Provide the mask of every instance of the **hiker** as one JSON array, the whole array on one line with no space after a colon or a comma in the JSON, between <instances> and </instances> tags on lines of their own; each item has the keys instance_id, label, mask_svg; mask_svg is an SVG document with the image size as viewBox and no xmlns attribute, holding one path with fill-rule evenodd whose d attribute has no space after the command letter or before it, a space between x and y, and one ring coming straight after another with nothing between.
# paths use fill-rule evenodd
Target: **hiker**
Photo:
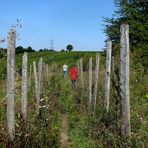
<instances>
[{"instance_id":1,"label":"hiker","mask_svg":"<svg viewBox=\"0 0 148 148\"><path fill-rule=\"evenodd\" d=\"M72 87L75 88L76 86L76 81L78 73L78 68L77 70L76 66L73 66L70 70L71 79Z\"/></svg>"},{"instance_id":2,"label":"hiker","mask_svg":"<svg viewBox=\"0 0 148 148\"><path fill-rule=\"evenodd\" d=\"M66 78L67 72L67 66L64 62L63 68L63 72L64 78Z\"/></svg>"}]
</instances>

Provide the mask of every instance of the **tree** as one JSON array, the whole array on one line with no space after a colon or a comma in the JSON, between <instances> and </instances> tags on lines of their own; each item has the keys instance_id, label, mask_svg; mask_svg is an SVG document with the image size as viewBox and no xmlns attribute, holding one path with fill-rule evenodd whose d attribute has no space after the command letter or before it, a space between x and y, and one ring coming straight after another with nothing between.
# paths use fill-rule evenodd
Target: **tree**
<instances>
[{"instance_id":1,"label":"tree","mask_svg":"<svg viewBox=\"0 0 148 148\"><path fill-rule=\"evenodd\" d=\"M16 46L16 52L15 50L16 54L23 53L24 52L24 48L22 46L18 46L17 48Z\"/></svg>"},{"instance_id":2,"label":"tree","mask_svg":"<svg viewBox=\"0 0 148 148\"><path fill-rule=\"evenodd\" d=\"M117 8L117 11L115 11L114 18L106 18L104 19L105 23L105 29L104 31L110 40L112 40L113 46L113 54L116 54L119 50L120 33L119 29L121 24L123 23L125 24L129 24L130 30L130 49L132 52L136 52L137 57L142 64L147 68L148 62L147 58L148 56L148 40L147 36L148 32L148 21L147 23L148 17L147 13L148 11L148 1L146 0L115 0L115 4Z\"/></svg>"},{"instance_id":3,"label":"tree","mask_svg":"<svg viewBox=\"0 0 148 148\"><path fill-rule=\"evenodd\" d=\"M65 50L63 49L61 49L61 52L65 52Z\"/></svg>"},{"instance_id":4,"label":"tree","mask_svg":"<svg viewBox=\"0 0 148 148\"><path fill-rule=\"evenodd\" d=\"M49 49L48 52L55 52L55 50L53 49Z\"/></svg>"},{"instance_id":5,"label":"tree","mask_svg":"<svg viewBox=\"0 0 148 148\"><path fill-rule=\"evenodd\" d=\"M70 44L69 43L66 47L66 49L70 52L72 49L73 51L73 46Z\"/></svg>"},{"instance_id":6,"label":"tree","mask_svg":"<svg viewBox=\"0 0 148 148\"><path fill-rule=\"evenodd\" d=\"M30 45L26 50L28 52L33 52L34 51Z\"/></svg>"},{"instance_id":7,"label":"tree","mask_svg":"<svg viewBox=\"0 0 148 148\"><path fill-rule=\"evenodd\" d=\"M41 49L38 51L41 52L45 50Z\"/></svg>"}]
</instances>

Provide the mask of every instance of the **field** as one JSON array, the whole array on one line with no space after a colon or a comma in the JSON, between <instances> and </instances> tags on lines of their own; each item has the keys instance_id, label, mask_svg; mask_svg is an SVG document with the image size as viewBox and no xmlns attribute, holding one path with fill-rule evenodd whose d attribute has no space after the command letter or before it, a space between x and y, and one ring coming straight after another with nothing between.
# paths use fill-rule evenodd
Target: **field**
<instances>
[{"instance_id":1,"label":"field","mask_svg":"<svg viewBox=\"0 0 148 148\"><path fill-rule=\"evenodd\" d=\"M123 142L120 137L120 102L118 94L119 93L118 86L118 67L113 74L112 72L111 79L110 106L109 113L105 115L103 106L104 102L104 86L105 64L105 53L100 53L100 57L99 78L97 96L97 103L95 108L89 108L88 101L89 103L88 96L89 92L88 88L89 84L88 85L89 76L88 78L89 68L89 58L93 57L93 83L92 87L94 90L95 78L95 64L96 52L36 52L32 53L28 53L28 76L30 79L30 86L28 92L28 114L27 123L25 126L21 113L21 84L22 54L16 54L16 71L18 75L16 76L15 101L15 138L14 142L10 142L7 135L6 104L6 61L6 57L0 61L1 66L0 69L0 140L0 147L51 147L56 148L60 147L85 148L92 148L121 147L125 147L129 146L137 148L144 148L148 147L147 138L148 140L148 75L143 66L134 58L134 54L130 54L130 97L131 119L131 140L128 144ZM36 113L36 100L34 84L33 68L30 76L29 71L31 66L35 60L38 64L40 57L43 57L43 62L49 65L49 82L44 76L44 83L42 93L43 102L39 114ZM69 70L67 76L64 80L62 70L62 66L65 62L69 68L74 64L78 67L78 62L81 58L83 59L84 81L84 93L82 93L81 80L80 74L78 75L77 86L74 90L71 85ZM117 67L120 61L115 60L115 66ZM61 139L63 134L66 139Z\"/></svg>"}]
</instances>

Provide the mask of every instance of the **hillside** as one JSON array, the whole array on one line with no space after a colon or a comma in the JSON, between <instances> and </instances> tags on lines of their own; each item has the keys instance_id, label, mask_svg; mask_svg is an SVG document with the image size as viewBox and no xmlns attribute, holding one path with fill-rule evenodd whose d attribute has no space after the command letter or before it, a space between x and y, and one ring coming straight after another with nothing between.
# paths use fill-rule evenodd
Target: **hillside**
<instances>
[{"instance_id":1,"label":"hillside","mask_svg":"<svg viewBox=\"0 0 148 148\"><path fill-rule=\"evenodd\" d=\"M38 62L41 57L43 57L44 62L49 65L50 65L55 62L56 63L60 66L64 64L65 63L69 65L76 63L78 59L79 59L83 57L84 57L87 61L90 56L94 57L96 53L97 52L29 52L28 55L28 66L33 64L33 60L34 61ZM20 72L19 71L21 70L22 60L22 55L24 54L16 54L16 71ZM6 73L6 56L4 59L3 57L2 60L0 60L1 65L0 70L0 74L2 78Z\"/></svg>"},{"instance_id":2,"label":"hillside","mask_svg":"<svg viewBox=\"0 0 148 148\"><path fill-rule=\"evenodd\" d=\"M1 73L0 97L1 101L0 116L0 146L9 145L13 145L13 147L22 147L26 144L26 147L34 147L37 145L40 147L63 147L64 144L68 147L80 148L111 147L124 147L129 146L129 143L124 143L120 138L120 102L118 94L119 92L117 80L119 72L117 68L116 70L111 76L110 110L108 115L104 114L103 103L104 105L104 87L105 57L102 52L100 56L99 80L98 84L97 99L95 110L90 110L88 104L88 99L89 63L89 58L93 56L93 76L92 87L94 90L95 80L95 64L96 52L50 52L37 52L33 53L28 53L28 69L33 62L34 61L38 62L42 56L44 62L49 65L48 82L45 76L43 76L43 84L42 97L43 99L41 111L39 115L36 114L36 97L34 87L34 80L33 71L30 81L30 85L28 95L28 122L25 128L20 111L21 109L21 76L22 54L16 54L16 70L20 75L17 79L16 84L16 96L15 105L16 119L15 123L16 131L16 137L14 143L10 144L7 136L6 117L6 98L2 99L6 96L6 81L5 77L6 69L6 59L1 60ZM146 148L148 135L147 136L148 116L147 114L148 110L148 78L147 71L145 71L143 65L135 59L135 54L130 54L130 92L131 122L132 132L130 145L137 148L141 147ZM83 58L84 82L84 93L81 86L81 76L78 74L77 89L72 89L70 82L70 77L69 72L65 80L63 77L62 70L62 66L65 62L69 67L74 64L78 64L79 58ZM115 66L119 65L119 60L115 58ZM65 139L62 138L64 134Z\"/></svg>"}]
</instances>

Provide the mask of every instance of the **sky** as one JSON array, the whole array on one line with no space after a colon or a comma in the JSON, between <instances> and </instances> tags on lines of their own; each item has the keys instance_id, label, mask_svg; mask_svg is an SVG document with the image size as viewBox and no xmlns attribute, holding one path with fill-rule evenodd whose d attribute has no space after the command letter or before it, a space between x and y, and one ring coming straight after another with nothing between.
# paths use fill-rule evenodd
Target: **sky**
<instances>
[{"instance_id":1,"label":"sky","mask_svg":"<svg viewBox=\"0 0 148 148\"><path fill-rule=\"evenodd\" d=\"M16 42L16 46L21 46L25 48L29 46L36 50L47 48L50 49L51 47L51 40L53 40L53 46L54 50L59 51L62 49L66 49L67 44L72 44L74 48L73 50L78 51L94 51L101 50L103 47L104 49L106 37L103 31L104 26L103 17L112 17L115 10L115 6L112 0L0 0L0 39L7 38L7 34L12 25L16 25L17 19L21 19L22 28L17 28L18 38ZM0 47L7 47L7 42L0 44Z\"/></svg>"}]
</instances>

